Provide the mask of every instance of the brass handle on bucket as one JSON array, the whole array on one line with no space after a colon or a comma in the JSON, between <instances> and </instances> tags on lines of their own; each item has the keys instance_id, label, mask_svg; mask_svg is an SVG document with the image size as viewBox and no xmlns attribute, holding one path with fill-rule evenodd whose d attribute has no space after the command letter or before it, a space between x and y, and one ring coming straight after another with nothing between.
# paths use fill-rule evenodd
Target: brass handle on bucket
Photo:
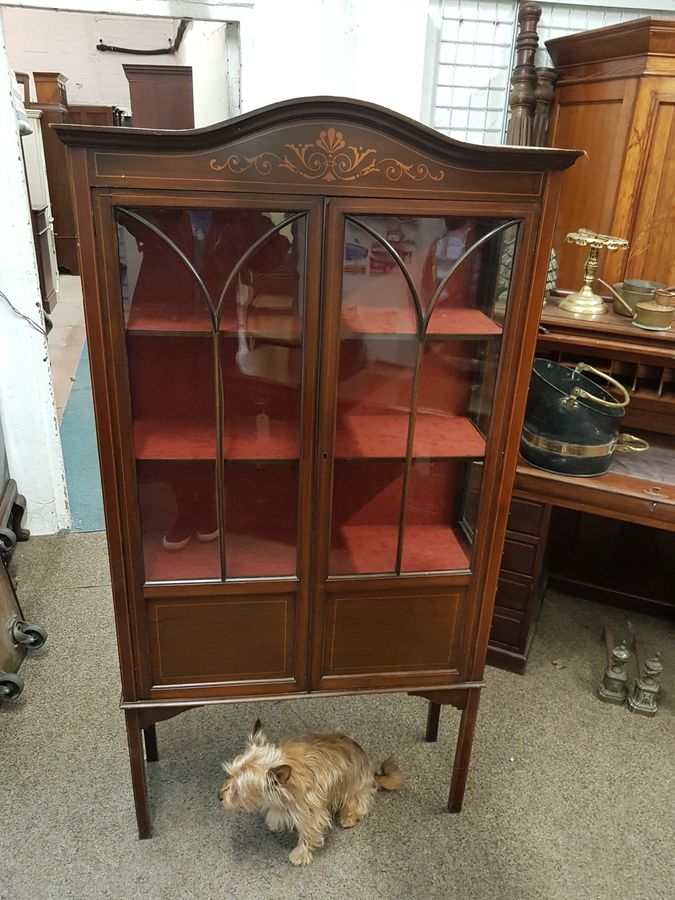
<instances>
[{"instance_id":1,"label":"brass handle on bucket","mask_svg":"<svg viewBox=\"0 0 675 900\"><path fill-rule=\"evenodd\" d=\"M617 438L615 450L622 452L643 452L649 449L650 446L648 442L641 438L627 433L620 433Z\"/></svg>"},{"instance_id":2,"label":"brass handle on bucket","mask_svg":"<svg viewBox=\"0 0 675 900\"><path fill-rule=\"evenodd\" d=\"M604 379L620 392L623 396L623 400L607 401L587 392L579 387L572 388L569 396L562 398L561 403L564 407L573 409L577 405L578 399L587 399L601 406L612 408L618 407L620 408L625 407L630 403L630 398L628 393L623 385L606 373L600 371L585 363L579 362L575 368L575 372L590 372L595 375Z\"/></svg>"}]
</instances>

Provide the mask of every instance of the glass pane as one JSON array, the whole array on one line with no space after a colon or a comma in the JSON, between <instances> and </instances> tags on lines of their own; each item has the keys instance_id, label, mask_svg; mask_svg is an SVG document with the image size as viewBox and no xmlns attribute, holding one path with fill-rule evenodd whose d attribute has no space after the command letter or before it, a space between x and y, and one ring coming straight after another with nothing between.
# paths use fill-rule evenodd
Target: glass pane
<instances>
[{"instance_id":1,"label":"glass pane","mask_svg":"<svg viewBox=\"0 0 675 900\"><path fill-rule=\"evenodd\" d=\"M225 468L226 567L229 578L287 576L294 575L296 568L299 464L297 460L292 462L227 462Z\"/></svg>"},{"instance_id":2,"label":"glass pane","mask_svg":"<svg viewBox=\"0 0 675 900\"><path fill-rule=\"evenodd\" d=\"M451 460L414 460L411 469L407 499L402 566L403 572L458 570L469 568L469 553L468 544L463 533L456 525L457 490L461 485L465 476L465 465L463 461Z\"/></svg>"},{"instance_id":3,"label":"glass pane","mask_svg":"<svg viewBox=\"0 0 675 900\"><path fill-rule=\"evenodd\" d=\"M329 571L332 575L344 575L395 572L404 465L402 461L353 459L349 460L335 460L333 510Z\"/></svg>"},{"instance_id":4,"label":"glass pane","mask_svg":"<svg viewBox=\"0 0 675 900\"><path fill-rule=\"evenodd\" d=\"M302 359L301 327L303 312L306 214L227 209L138 209L117 210L122 294L126 327L140 510L147 580L209 579L292 575L295 571Z\"/></svg>"},{"instance_id":5,"label":"glass pane","mask_svg":"<svg viewBox=\"0 0 675 900\"><path fill-rule=\"evenodd\" d=\"M465 483L473 461L484 458L519 223L491 218L346 216L345 221L334 474L330 575L461 570L469 567L472 532L462 524Z\"/></svg>"},{"instance_id":6,"label":"glass pane","mask_svg":"<svg viewBox=\"0 0 675 900\"><path fill-rule=\"evenodd\" d=\"M301 333L303 310L306 222L301 218L271 234L240 270L236 283L225 295L221 321L220 354L224 418L223 456L225 461L225 540L227 577L266 577L296 574L296 558L302 386L302 348ZM285 217L273 213L270 220L280 226ZM237 461L247 461L247 465L232 465Z\"/></svg>"},{"instance_id":7,"label":"glass pane","mask_svg":"<svg viewBox=\"0 0 675 900\"><path fill-rule=\"evenodd\" d=\"M177 460L138 460L137 465L138 494L144 547L145 575L147 581L162 581L216 579L220 577L220 560L215 502L215 460L207 461L201 460L187 461Z\"/></svg>"}]
</instances>

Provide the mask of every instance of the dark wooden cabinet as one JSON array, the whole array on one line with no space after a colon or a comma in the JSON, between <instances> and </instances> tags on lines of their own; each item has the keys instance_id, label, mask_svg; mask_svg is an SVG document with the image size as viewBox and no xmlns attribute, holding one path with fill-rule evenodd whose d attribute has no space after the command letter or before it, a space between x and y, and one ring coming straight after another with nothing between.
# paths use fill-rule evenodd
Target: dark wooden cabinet
<instances>
[{"instance_id":1,"label":"dark wooden cabinet","mask_svg":"<svg viewBox=\"0 0 675 900\"><path fill-rule=\"evenodd\" d=\"M482 680L493 602L561 176L577 152L464 146L389 111L356 101L316 98L288 101L207 129L182 133L64 127L57 130L72 158L125 711L140 835L150 832L140 732L154 757L154 723L200 703L373 691L409 691L431 701L427 738L434 739L440 704L455 704L463 713L448 807L460 810ZM515 550L515 569L530 566L528 542Z\"/></svg>"},{"instance_id":2,"label":"dark wooden cabinet","mask_svg":"<svg viewBox=\"0 0 675 900\"><path fill-rule=\"evenodd\" d=\"M601 254L600 275L611 284L625 278L654 280L668 286L675 283L675 222L672 211L672 198L675 193L675 20L641 18L606 28L556 38L545 43L558 73L547 140L550 146L582 148L588 156L565 176L554 242L559 262L558 287L575 291L580 286L585 252L563 241L566 234L581 227L629 239L628 252Z\"/></svg>"},{"instance_id":3,"label":"dark wooden cabinet","mask_svg":"<svg viewBox=\"0 0 675 900\"><path fill-rule=\"evenodd\" d=\"M57 260L59 270L74 275L80 274L74 211L68 171L67 151L50 126L54 124L67 124L69 120L66 90L67 79L59 73L35 72L33 75L36 88L37 102L28 105L32 108L41 110L42 135L53 221Z\"/></svg>"},{"instance_id":4,"label":"dark wooden cabinet","mask_svg":"<svg viewBox=\"0 0 675 900\"><path fill-rule=\"evenodd\" d=\"M549 505L523 498L515 489L511 502L496 594L487 659L489 664L520 673L524 671L541 604L547 585L546 557L551 509Z\"/></svg>"},{"instance_id":5,"label":"dark wooden cabinet","mask_svg":"<svg viewBox=\"0 0 675 900\"><path fill-rule=\"evenodd\" d=\"M69 104L69 124L98 125L114 125L118 124L115 120L115 107L102 105L77 105Z\"/></svg>"},{"instance_id":6,"label":"dark wooden cabinet","mask_svg":"<svg viewBox=\"0 0 675 900\"><path fill-rule=\"evenodd\" d=\"M194 128L194 115L192 69L188 66L171 66L124 64L123 68L129 84L132 119L133 126L140 128L189 129Z\"/></svg>"}]
</instances>

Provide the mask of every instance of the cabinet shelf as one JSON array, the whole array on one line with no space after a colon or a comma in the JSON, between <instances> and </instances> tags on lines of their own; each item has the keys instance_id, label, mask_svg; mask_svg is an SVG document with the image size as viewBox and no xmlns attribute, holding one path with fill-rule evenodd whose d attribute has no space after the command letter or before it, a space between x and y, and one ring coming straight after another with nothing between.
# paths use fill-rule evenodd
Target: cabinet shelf
<instances>
[{"instance_id":1,"label":"cabinet shelf","mask_svg":"<svg viewBox=\"0 0 675 900\"><path fill-rule=\"evenodd\" d=\"M216 450L215 429L213 425L201 422L169 422L165 420L138 420L134 426L135 450L137 459L152 460L214 460ZM297 423L269 419L268 434L256 433L255 418L240 420L233 424L226 423L223 444L224 458L228 460L297 460L299 456L299 436Z\"/></svg>"},{"instance_id":2,"label":"cabinet shelf","mask_svg":"<svg viewBox=\"0 0 675 900\"><path fill-rule=\"evenodd\" d=\"M385 338L394 339L416 335L413 315L411 310L391 308L348 307L343 309L341 325L341 337L358 339L369 338ZM477 309L467 308L440 308L435 310L431 316L426 338L444 339L479 339L500 337L503 329L490 318Z\"/></svg>"},{"instance_id":3,"label":"cabinet shelf","mask_svg":"<svg viewBox=\"0 0 675 900\"><path fill-rule=\"evenodd\" d=\"M340 336L344 339L358 339L375 338L395 340L416 335L414 319L411 311L388 308L355 307L343 311ZM126 325L128 333L143 336L208 336L212 334L207 314L187 312L181 308L156 310L131 307ZM497 338L502 334L501 326L477 309L466 308L436 309L431 318L427 332L427 339L444 339L461 340ZM281 341L287 343L300 343L302 334L302 319L298 316L285 314L257 313L249 316L245 324L239 322L235 316L221 316L218 333L228 337L236 337L243 334L251 338Z\"/></svg>"},{"instance_id":4,"label":"cabinet shelf","mask_svg":"<svg viewBox=\"0 0 675 900\"><path fill-rule=\"evenodd\" d=\"M193 537L189 544L179 551L166 550L162 543L162 536L158 534L145 534L144 542L145 580L151 582L194 580L220 580L219 541L201 543ZM226 562L228 579L259 577L293 577L296 572L296 549L294 545L295 538L290 538L285 543L281 534L278 541L228 533L226 537Z\"/></svg>"},{"instance_id":5,"label":"cabinet shelf","mask_svg":"<svg viewBox=\"0 0 675 900\"><path fill-rule=\"evenodd\" d=\"M408 414L351 414L342 414L338 420L335 443L335 457L342 459L403 459L406 455ZM143 460L215 460L215 430L212 425L199 422L175 422L148 419L135 421L134 432L136 458ZM413 456L417 458L480 458L484 455L485 443L484 438L469 419L464 417L447 417L419 412L416 419ZM223 447L225 460L267 460L290 461L299 459L299 436L297 423L270 419L268 435L256 434L255 419L243 419L226 426Z\"/></svg>"},{"instance_id":6,"label":"cabinet shelf","mask_svg":"<svg viewBox=\"0 0 675 900\"><path fill-rule=\"evenodd\" d=\"M366 525L344 525L337 528L332 540L330 566L330 574L334 576L392 572L394 568L399 526L390 524L370 524ZM402 564L402 572L455 571L469 568L469 557L457 533L449 525L434 524L430 525L405 525Z\"/></svg>"},{"instance_id":7,"label":"cabinet shelf","mask_svg":"<svg viewBox=\"0 0 675 900\"><path fill-rule=\"evenodd\" d=\"M179 308L156 310L131 307L126 325L127 330L130 334L142 336L211 336L212 332L208 315L189 312ZM220 315L219 334L228 337L237 337L243 334L250 338L273 340L285 343L300 343L302 334L302 321L299 316L277 313L256 313L249 316L245 324L239 322L235 316Z\"/></svg>"},{"instance_id":8,"label":"cabinet shelf","mask_svg":"<svg viewBox=\"0 0 675 900\"><path fill-rule=\"evenodd\" d=\"M408 427L408 414L344 413L338 417L335 442L335 457L340 458L370 458L374 459L405 458ZM427 413L418 413L416 418L413 456L417 458L445 458L464 457L479 458L484 455L485 439L468 418L457 416L443 416Z\"/></svg>"}]
</instances>

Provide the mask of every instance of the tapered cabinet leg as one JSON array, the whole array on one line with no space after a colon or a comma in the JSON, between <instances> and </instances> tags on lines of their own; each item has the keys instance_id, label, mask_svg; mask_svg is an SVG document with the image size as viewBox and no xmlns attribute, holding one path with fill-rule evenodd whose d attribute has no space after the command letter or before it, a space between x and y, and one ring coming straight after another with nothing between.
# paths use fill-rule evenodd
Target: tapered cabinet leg
<instances>
[{"instance_id":1,"label":"tapered cabinet leg","mask_svg":"<svg viewBox=\"0 0 675 900\"><path fill-rule=\"evenodd\" d=\"M144 839L151 837L151 825L147 789L146 773L143 749L142 731L138 712L134 710L125 710L125 716L133 793L137 823L139 838Z\"/></svg>"},{"instance_id":2,"label":"tapered cabinet leg","mask_svg":"<svg viewBox=\"0 0 675 900\"><path fill-rule=\"evenodd\" d=\"M143 729L145 748L145 757L148 762L156 762L159 760L157 740L156 727L154 724Z\"/></svg>"},{"instance_id":3,"label":"tapered cabinet leg","mask_svg":"<svg viewBox=\"0 0 675 900\"><path fill-rule=\"evenodd\" d=\"M480 689L469 689L462 713L454 761L451 785L448 802L448 810L458 814L462 808L474 735L480 696Z\"/></svg>"},{"instance_id":4,"label":"tapered cabinet leg","mask_svg":"<svg viewBox=\"0 0 675 900\"><path fill-rule=\"evenodd\" d=\"M439 720L440 718L441 704L430 701L429 700L425 739L428 742L434 742L438 739Z\"/></svg>"}]
</instances>

